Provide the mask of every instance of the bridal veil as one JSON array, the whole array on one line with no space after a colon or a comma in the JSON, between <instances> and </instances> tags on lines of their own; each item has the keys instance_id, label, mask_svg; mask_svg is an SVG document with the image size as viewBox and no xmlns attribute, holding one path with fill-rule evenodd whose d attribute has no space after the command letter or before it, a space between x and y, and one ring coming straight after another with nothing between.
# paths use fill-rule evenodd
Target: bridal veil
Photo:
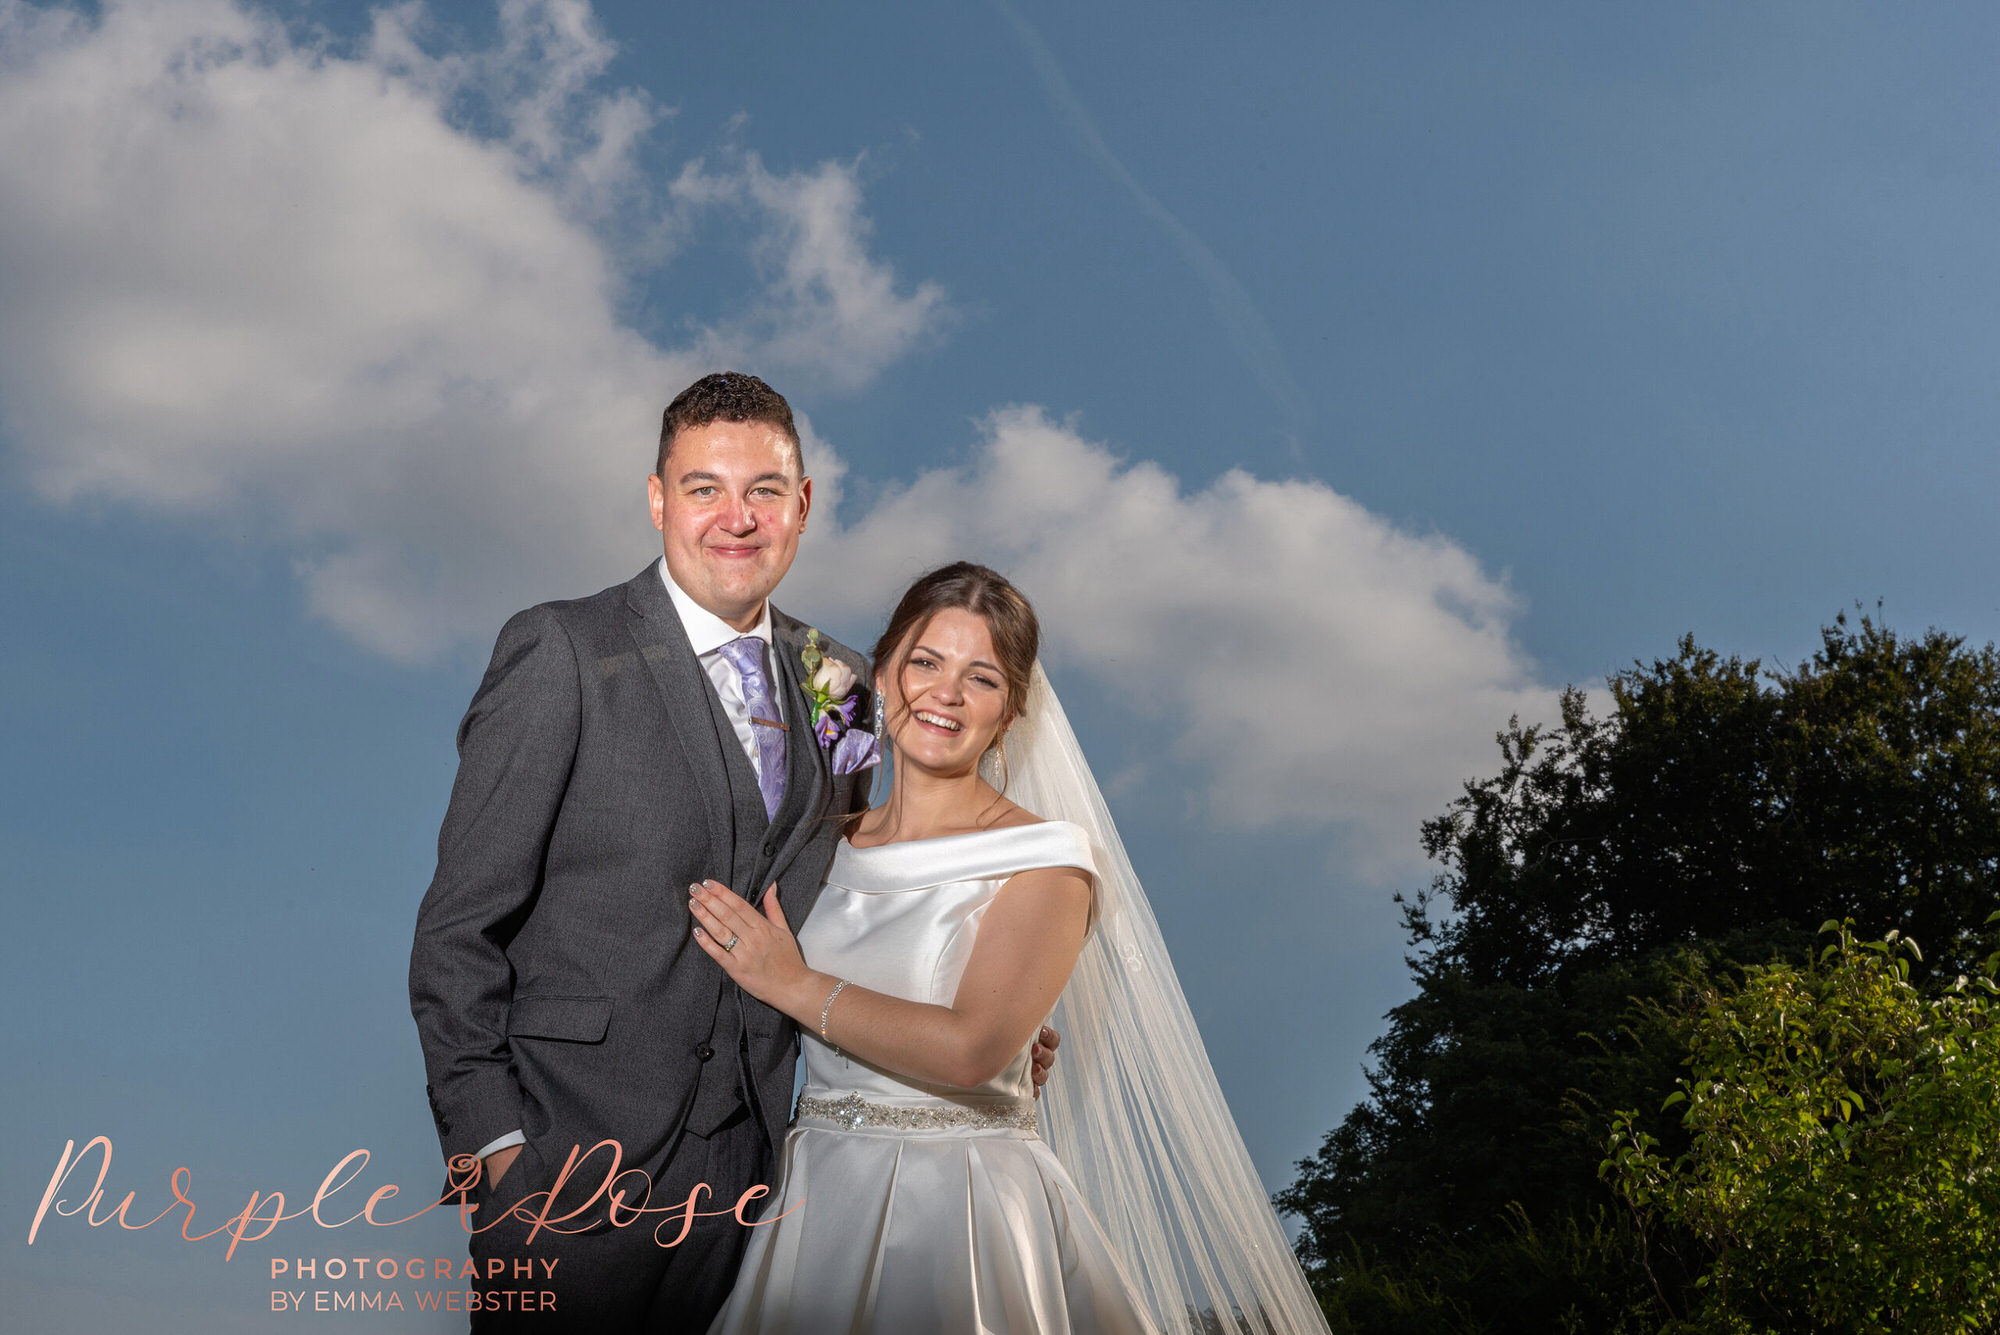
<instances>
[{"instance_id":1,"label":"bridal veil","mask_svg":"<svg viewBox=\"0 0 2000 1335\"><path fill-rule=\"evenodd\" d=\"M1044 1137L1079 1186L1162 1330L1290 1335L1329 1330L1243 1144L1166 951L1159 927L1066 716L1038 662L1024 712L1006 740L1007 796L1038 815L1079 824L1091 839L1099 871L1097 916L1052 1021L1063 1037L1061 1057L1040 1101Z\"/></svg>"}]
</instances>

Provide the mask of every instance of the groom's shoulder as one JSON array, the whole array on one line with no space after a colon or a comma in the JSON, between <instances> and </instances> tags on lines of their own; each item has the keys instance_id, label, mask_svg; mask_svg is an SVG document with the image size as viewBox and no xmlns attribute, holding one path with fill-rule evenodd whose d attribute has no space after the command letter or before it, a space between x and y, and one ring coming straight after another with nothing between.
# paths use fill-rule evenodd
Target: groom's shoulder
<instances>
[{"instance_id":1,"label":"groom's shoulder","mask_svg":"<svg viewBox=\"0 0 2000 1335\"><path fill-rule=\"evenodd\" d=\"M621 582L585 596L547 601L525 610L569 623L604 619L624 609L628 603L629 582Z\"/></svg>"}]
</instances>

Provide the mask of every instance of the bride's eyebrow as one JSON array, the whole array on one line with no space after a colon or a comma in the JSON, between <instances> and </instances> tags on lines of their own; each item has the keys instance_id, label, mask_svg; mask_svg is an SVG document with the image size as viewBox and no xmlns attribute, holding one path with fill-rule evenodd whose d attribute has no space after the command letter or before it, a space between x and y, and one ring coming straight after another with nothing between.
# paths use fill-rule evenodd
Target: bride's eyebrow
<instances>
[{"instance_id":1,"label":"bride's eyebrow","mask_svg":"<svg viewBox=\"0 0 2000 1335\"><path fill-rule=\"evenodd\" d=\"M911 654L922 653L938 659L944 659L946 655L935 649L925 645L919 644L912 646ZM1004 671L986 660L973 660L971 666L985 669L1004 678Z\"/></svg>"}]
</instances>

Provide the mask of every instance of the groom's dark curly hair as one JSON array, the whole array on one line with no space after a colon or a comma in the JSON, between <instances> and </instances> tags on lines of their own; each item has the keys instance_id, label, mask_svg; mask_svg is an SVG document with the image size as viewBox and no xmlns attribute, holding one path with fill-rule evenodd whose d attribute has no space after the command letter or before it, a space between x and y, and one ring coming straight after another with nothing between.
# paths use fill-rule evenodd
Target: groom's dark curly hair
<instances>
[{"instance_id":1,"label":"groom's dark curly hair","mask_svg":"<svg viewBox=\"0 0 2000 1335\"><path fill-rule=\"evenodd\" d=\"M764 423L781 429L792 443L803 474L803 458L791 408L785 398L757 376L734 372L720 372L701 377L675 397L664 412L656 460L656 473L664 478L666 462L675 436L682 430L701 428L717 421Z\"/></svg>"}]
</instances>

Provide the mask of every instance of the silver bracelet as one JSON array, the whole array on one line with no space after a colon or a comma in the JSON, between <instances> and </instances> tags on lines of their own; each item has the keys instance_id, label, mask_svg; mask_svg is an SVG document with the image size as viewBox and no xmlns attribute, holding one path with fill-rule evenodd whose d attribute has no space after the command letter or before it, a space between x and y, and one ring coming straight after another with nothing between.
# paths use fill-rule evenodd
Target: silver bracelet
<instances>
[{"instance_id":1,"label":"silver bracelet","mask_svg":"<svg viewBox=\"0 0 2000 1335\"><path fill-rule=\"evenodd\" d=\"M841 1051L836 1045L832 1045L827 1035L827 1022L833 1000L848 984L848 980L840 979L828 996L824 1005L819 1025L819 1034L822 1040L833 1046L836 1052Z\"/></svg>"}]
</instances>

